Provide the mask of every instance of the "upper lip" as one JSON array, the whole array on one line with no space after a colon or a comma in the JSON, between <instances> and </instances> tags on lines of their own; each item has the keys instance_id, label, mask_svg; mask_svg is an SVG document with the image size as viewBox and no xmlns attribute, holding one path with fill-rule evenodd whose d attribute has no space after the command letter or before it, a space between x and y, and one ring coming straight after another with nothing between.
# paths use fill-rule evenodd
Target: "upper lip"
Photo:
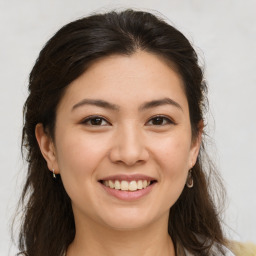
<instances>
[{"instance_id":1,"label":"upper lip","mask_svg":"<svg viewBox=\"0 0 256 256\"><path fill-rule=\"evenodd\" d=\"M113 175L105 177L101 179L100 180L100 181L109 180L118 180L133 181L144 180L151 181L155 181L156 179L152 177L146 175L140 174L134 174L128 175L124 174L120 174L118 175Z\"/></svg>"}]
</instances>

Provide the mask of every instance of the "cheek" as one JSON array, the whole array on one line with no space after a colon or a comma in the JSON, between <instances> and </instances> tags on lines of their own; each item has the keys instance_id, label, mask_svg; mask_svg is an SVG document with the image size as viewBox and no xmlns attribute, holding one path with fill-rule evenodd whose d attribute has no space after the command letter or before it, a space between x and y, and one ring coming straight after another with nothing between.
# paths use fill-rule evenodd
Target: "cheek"
<instances>
[{"instance_id":1,"label":"cheek","mask_svg":"<svg viewBox=\"0 0 256 256\"><path fill-rule=\"evenodd\" d=\"M159 154L157 160L159 168L160 185L161 191L161 196L163 199L162 203L163 207L167 210L171 208L178 199L182 192L184 188L186 182L188 170L189 160L189 147L184 145L184 141L180 140L166 140L158 150Z\"/></svg>"},{"instance_id":2,"label":"cheek","mask_svg":"<svg viewBox=\"0 0 256 256\"><path fill-rule=\"evenodd\" d=\"M175 134L172 136L170 136L161 140L162 141L154 144L158 146L154 147L155 156L158 158L156 160L160 165L165 172L167 172L166 175L170 174L171 175L178 175L183 172L187 172L189 167L190 151L190 139L186 134L182 136L175 136Z\"/></svg>"},{"instance_id":3,"label":"cheek","mask_svg":"<svg viewBox=\"0 0 256 256\"><path fill-rule=\"evenodd\" d=\"M107 151L106 148L107 143L100 139L95 136L85 136L85 133L80 131L66 131L59 134L58 138L56 135L57 155L57 160L60 173L65 189L67 192L73 203L78 204L80 202L85 200L89 202L90 198L88 191L92 191L95 185L94 184L96 180L97 168L106 154Z\"/></svg>"},{"instance_id":4,"label":"cheek","mask_svg":"<svg viewBox=\"0 0 256 256\"><path fill-rule=\"evenodd\" d=\"M160 182L163 186L161 186L163 199L165 197L163 204L169 208L172 206L179 197L183 190L185 185L189 168L190 158L190 142L191 140L187 133L183 133L179 135L177 133L162 139L156 148L155 146L155 155L156 157L155 162L157 163L159 172Z\"/></svg>"},{"instance_id":5,"label":"cheek","mask_svg":"<svg viewBox=\"0 0 256 256\"><path fill-rule=\"evenodd\" d=\"M56 140L57 148L57 158L59 170L63 181L64 186L67 192L73 201L81 195L87 197L88 192L93 188L96 177L97 171L96 173L97 168L106 154L107 151L106 148L107 143L96 136L85 136L85 133L80 131L67 131L60 134L58 142Z\"/></svg>"},{"instance_id":6,"label":"cheek","mask_svg":"<svg viewBox=\"0 0 256 256\"><path fill-rule=\"evenodd\" d=\"M82 132L67 132L62 134L61 138L63 138L59 140L57 151L57 159L59 164L59 168L61 172L68 172L75 173L81 175L88 172L93 172L99 162L104 155L106 151L106 143L102 142L103 141L96 136L87 136Z\"/></svg>"}]
</instances>

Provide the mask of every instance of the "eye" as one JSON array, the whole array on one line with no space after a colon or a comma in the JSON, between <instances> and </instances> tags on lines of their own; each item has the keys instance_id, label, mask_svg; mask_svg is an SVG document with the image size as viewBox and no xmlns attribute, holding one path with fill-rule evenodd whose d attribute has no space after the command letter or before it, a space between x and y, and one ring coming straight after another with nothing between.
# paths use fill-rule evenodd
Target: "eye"
<instances>
[{"instance_id":1,"label":"eye","mask_svg":"<svg viewBox=\"0 0 256 256\"><path fill-rule=\"evenodd\" d=\"M175 124L171 119L165 116L156 116L152 118L146 123L149 125L157 126L161 126L171 124Z\"/></svg>"},{"instance_id":2,"label":"eye","mask_svg":"<svg viewBox=\"0 0 256 256\"><path fill-rule=\"evenodd\" d=\"M105 126L111 124L107 121L106 120L106 119L100 116L93 116L89 117L83 120L82 123L82 124L90 126Z\"/></svg>"}]
</instances>

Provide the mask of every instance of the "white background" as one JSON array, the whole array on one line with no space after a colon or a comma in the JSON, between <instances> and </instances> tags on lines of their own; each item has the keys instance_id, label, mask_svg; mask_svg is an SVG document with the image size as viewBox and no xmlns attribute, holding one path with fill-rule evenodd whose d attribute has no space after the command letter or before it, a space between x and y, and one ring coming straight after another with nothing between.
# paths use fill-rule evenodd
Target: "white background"
<instances>
[{"instance_id":1,"label":"white background","mask_svg":"<svg viewBox=\"0 0 256 256\"><path fill-rule=\"evenodd\" d=\"M192 42L205 64L206 76L209 85L210 111L210 136L215 141L215 145L211 151L224 178L228 196L225 222L229 228L226 228L231 238L242 241L251 241L256 242L256 150L256 53L256 1L252 0L147 0L133 1L95 0L91 1L83 0L15 0L0 0L0 114L1 118L0 127L0 198L1 202L0 215L0 255L7 255L11 245L10 238L10 225L21 189L21 185L25 170L25 164L22 160L20 150L22 122L22 107L27 94L27 83L29 73L40 50L48 39L63 25L70 21L95 11L101 11L125 7L134 7L145 10L155 10L161 12L166 18L186 35Z\"/></svg>"}]
</instances>

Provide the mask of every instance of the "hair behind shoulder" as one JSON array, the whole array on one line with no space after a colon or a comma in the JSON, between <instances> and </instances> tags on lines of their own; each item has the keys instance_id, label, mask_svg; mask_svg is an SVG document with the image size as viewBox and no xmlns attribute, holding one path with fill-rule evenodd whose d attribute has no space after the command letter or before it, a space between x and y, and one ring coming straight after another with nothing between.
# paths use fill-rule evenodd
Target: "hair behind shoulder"
<instances>
[{"instance_id":1,"label":"hair behind shoulder","mask_svg":"<svg viewBox=\"0 0 256 256\"><path fill-rule=\"evenodd\" d=\"M28 163L28 169L26 181L21 198L22 211L24 215L19 237L19 244L20 254L31 256L62 255L75 237L75 226L70 199L65 191L60 176L54 181L38 146L35 136L35 126L41 122L54 141L55 118L57 106L68 85L85 71L95 60L114 54L130 55L139 50L157 54L177 69L183 79L185 92L188 100L192 133L195 138L199 132L199 124L204 118L204 113L207 102L206 96L207 87L203 79L203 73L198 63L197 55L190 43L182 33L159 18L149 13L130 10L119 12L111 12L104 14L98 14L77 20L64 26L50 39L42 50L31 72L29 82L29 95L24 106L24 121L22 143ZM190 189L185 187L180 197L170 211L168 231L175 244L179 243L190 252L196 255L207 255L213 243L225 244L220 222L219 213L215 205L213 193L209 188L213 177L217 177L221 193L223 189L217 174L210 170L207 170L213 175L208 177L203 162L209 162L204 155L204 145L202 144L199 156L193 170L194 187Z\"/></svg>"}]
</instances>

